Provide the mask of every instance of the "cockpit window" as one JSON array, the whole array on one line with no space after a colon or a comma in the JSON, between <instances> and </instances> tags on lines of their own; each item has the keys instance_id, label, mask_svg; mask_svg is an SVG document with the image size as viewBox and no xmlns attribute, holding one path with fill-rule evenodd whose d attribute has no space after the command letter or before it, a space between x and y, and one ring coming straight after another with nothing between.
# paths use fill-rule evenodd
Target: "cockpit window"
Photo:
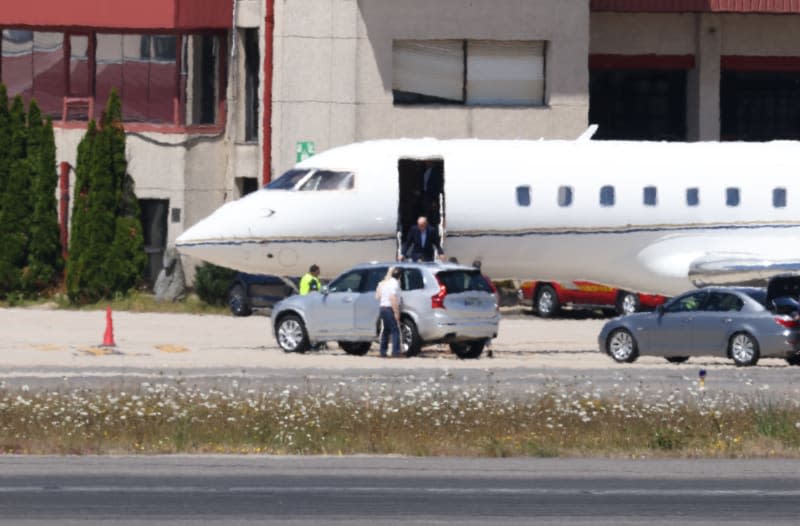
<instances>
[{"instance_id":1,"label":"cockpit window","mask_svg":"<svg viewBox=\"0 0 800 526\"><path fill-rule=\"evenodd\" d=\"M354 184L354 176L352 172L339 172L324 170L317 170L303 183L299 190L304 191L344 190L352 189Z\"/></svg>"},{"instance_id":2,"label":"cockpit window","mask_svg":"<svg viewBox=\"0 0 800 526\"><path fill-rule=\"evenodd\" d=\"M309 173L309 169L294 169L286 172L276 179L272 181L265 186L265 189L272 190L291 190Z\"/></svg>"}]
</instances>

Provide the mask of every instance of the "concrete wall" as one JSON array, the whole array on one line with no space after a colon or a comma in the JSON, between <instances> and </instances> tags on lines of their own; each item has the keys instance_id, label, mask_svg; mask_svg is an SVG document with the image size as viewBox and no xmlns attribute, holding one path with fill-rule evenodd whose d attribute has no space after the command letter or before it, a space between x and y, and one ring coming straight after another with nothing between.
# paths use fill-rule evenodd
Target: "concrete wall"
<instances>
[{"instance_id":1,"label":"concrete wall","mask_svg":"<svg viewBox=\"0 0 800 526\"><path fill-rule=\"evenodd\" d=\"M696 68L689 72L687 86L687 113L688 135L690 140L720 140L720 106L719 93L721 56L727 55L776 56L798 56L797 36L800 32L800 15L715 14L711 13L692 14L591 13L590 53L633 55L651 54L666 55L694 55Z\"/></svg>"},{"instance_id":2,"label":"concrete wall","mask_svg":"<svg viewBox=\"0 0 800 526\"><path fill-rule=\"evenodd\" d=\"M297 141L314 141L318 151L355 141L391 137L571 138L576 137L586 129L588 117L588 74L587 69L589 9L587 0L541 0L534 2L523 0L403 0L282 0L276 2L275 69L273 101L273 171L279 173L295 163ZM547 40L545 106L519 108L408 106L394 106L392 99L392 44L395 39L452 39Z\"/></svg>"},{"instance_id":3,"label":"concrete wall","mask_svg":"<svg viewBox=\"0 0 800 526\"><path fill-rule=\"evenodd\" d=\"M168 199L170 208L179 208L181 212L181 221L174 223L168 218L167 244L172 244L177 236L186 228L216 209L228 196L230 185L226 180L227 153L224 141L217 137L190 136L179 134L139 133L127 135L127 147L128 171L135 180L137 196L141 199ZM55 128L57 162L67 162L73 168L70 173L70 215L73 198L77 147L86 130Z\"/></svg>"}]
</instances>

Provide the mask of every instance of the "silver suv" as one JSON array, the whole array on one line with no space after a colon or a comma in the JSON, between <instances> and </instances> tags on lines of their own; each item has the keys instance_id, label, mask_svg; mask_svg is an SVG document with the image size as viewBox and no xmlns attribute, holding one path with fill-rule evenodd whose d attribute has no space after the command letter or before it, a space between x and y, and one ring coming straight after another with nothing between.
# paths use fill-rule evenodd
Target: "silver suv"
<instances>
[{"instance_id":1,"label":"silver suv","mask_svg":"<svg viewBox=\"0 0 800 526\"><path fill-rule=\"evenodd\" d=\"M495 296L488 282L477 269L450 263L372 263L359 265L343 273L320 291L303 296L290 296L273 307L271 320L278 343L285 352L305 352L318 342L335 341L349 354L364 355L380 334L379 311L375 290L391 265L403 269L400 281L402 292L401 335L402 345L407 356L416 356L424 345L436 343L449 343L452 351L460 358L476 358L480 356L487 341L497 336L500 317Z\"/></svg>"}]
</instances>

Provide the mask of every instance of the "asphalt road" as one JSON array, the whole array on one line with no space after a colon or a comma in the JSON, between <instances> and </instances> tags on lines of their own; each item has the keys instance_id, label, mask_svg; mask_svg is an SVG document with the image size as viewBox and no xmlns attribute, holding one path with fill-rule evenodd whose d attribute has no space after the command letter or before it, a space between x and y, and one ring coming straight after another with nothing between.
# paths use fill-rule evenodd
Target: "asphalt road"
<instances>
[{"instance_id":1,"label":"asphalt road","mask_svg":"<svg viewBox=\"0 0 800 526\"><path fill-rule=\"evenodd\" d=\"M800 513L800 462L780 460L732 461L728 460L678 461L638 460L436 459L369 457L286 457L171 456L163 457L0 457L0 524L58 525L75 524L285 524L302 525L340 523L355 524L718 524L796 524Z\"/></svg>"}]
</instances>

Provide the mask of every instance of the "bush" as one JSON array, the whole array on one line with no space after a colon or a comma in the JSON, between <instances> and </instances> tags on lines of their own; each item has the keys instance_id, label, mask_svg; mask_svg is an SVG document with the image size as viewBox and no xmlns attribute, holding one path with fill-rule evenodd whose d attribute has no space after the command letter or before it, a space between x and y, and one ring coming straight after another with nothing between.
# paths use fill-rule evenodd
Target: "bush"
<instances>
[{"instance_id":1,"label":"bush","mask_svg":"<svg viewBox=\"0 0 800 526\"><path fill-rule=\"evenodd\" d=\"M228 292L232 282L237 272L234 270L218 266L208 263L203 263L197 270L194 285L195 290L201 300L211 305L223 305L227 303Z\"/></svg>"}]
</instances>

